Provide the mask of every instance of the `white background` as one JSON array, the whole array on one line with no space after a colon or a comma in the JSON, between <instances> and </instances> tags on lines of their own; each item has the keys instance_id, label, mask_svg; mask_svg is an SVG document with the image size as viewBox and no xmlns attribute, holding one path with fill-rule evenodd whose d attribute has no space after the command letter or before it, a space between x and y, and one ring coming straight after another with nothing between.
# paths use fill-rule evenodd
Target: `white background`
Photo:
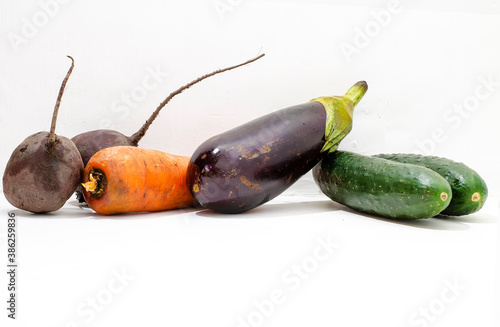
<instances>
[{"instance_id":1,"label":"white background","mask_svg":"<svg viewBox=\"0 0 500 327\"><path fill-rule=\"evenodd\" d=\"M1 321L11 326L228 326L500 326L497 310L500 305L499 185L497 144L500 139L499 1L262 1L238 0L156 1L0 0L0 116L2 173L11 151L28 135L49 128L57 91L70 63L67 54L77 61L62 102L56 133L67 137L108 126L131 136L171 91L205 73L250 59L263 52L267 56L250 65L207 80L171 100L139 145L188 157L204 139L274 110L305 102L322 95L342 95L355 81L366 80L370 88L354 113L354 128L339 148L366 154L386 152L413 152L438 155L461 161L478 171L488 183L491 194L483 210L470 216L409 222L399 222L357 214L321 195L309 174L276 200L243 215L227 216L196 209L104 218L70 200L61 211L40 217L15 209L2 197L0 262L6 262L6 213L16 213L18 237L18 320L7 319L7 274L0 278ZM326 241L336 246L319 248Z\"/></svg>"}]
</instances>

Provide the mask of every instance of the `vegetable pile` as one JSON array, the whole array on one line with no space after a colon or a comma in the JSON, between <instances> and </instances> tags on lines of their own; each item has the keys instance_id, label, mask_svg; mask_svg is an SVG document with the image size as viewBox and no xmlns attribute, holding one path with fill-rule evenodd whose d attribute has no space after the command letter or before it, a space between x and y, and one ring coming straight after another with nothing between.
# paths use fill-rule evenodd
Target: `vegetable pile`
<instances>
[{"instance_id":1,"label":"vegetable pile","mask_svg":"<svg viewBox=\"0 0 500 327\"><path fill-rule=\"evenodd\" d=\"M207 78L249 64L264 56L263 54L254 59L204 75L174 91L162 102L139 130L130 137L113 130L99 130L82 133L70 139L55 134L57 115L64 89L74 66L74 60L70 57L72 64L61 86L54 110L50 132L39 132L28 137L14 150L7 164L3 178L4 195L14 207L36 213L46 213L60 209L74 192L77 198L99 214L106 215L135 212L149 212L200 206L221 213L234 214L249 211L277 197L311 169L316 184L327 197L356 211L378 216L396 219L418 219L446 215L458 216L471 214L481 209L486 201L488 193L486 184L479 174L464 164L445 158L412 154L382 154L371 156L338 150L339 143L352 131L354 109L367 92L367 83L363 81L356 83L342 96L319 97L305 103L278 110L210 138L198 146L190 158L149 149L138 148L138 144L162 109L176 95Z\"/></svg>"}]
</instances>

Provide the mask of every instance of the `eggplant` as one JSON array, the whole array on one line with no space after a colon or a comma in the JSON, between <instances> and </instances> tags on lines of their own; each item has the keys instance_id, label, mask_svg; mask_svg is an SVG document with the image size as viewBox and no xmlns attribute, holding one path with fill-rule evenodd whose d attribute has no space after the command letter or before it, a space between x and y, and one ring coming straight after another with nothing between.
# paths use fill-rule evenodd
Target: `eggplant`
<instances>
[{"instance_id":1,"label":"eggplant","mask_svg":"<svg viewBox=\"0 0 500 327\"><path fill-rule=\"evenodd\" d=\"M361 81L351 87L344 96L332 96L316 98L306 103L275 111L218 135L211 137L200 145L191 156L187 176L187 184L193 196L201 206L219 213L241 213L257 207L276 197L288 188L318 163L324 154L336 150L341 140L351 131L353 110L367 91L367 82Z\"/></svg>"}]
</instances>

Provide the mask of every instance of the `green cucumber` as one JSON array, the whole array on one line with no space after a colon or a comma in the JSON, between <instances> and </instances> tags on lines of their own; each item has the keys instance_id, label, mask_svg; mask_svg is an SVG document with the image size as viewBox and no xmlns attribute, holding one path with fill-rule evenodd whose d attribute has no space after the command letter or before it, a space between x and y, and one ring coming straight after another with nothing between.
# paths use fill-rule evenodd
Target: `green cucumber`
<instances>
[{"instance_id":1,"label":"green cucumber","mask_svg":"<svg viewBox=\"0 0 500 327\"><path fill-rule=\"evenodd\" d=\"M389 159L389 160L423 166L433 170L445 178L451 186L452 190L452 198L450 204L441 214L458 216L470 214L475 212L482 208L486 200L488 192L487 187L485 182L478 173L464 164L445 158L433 156L426 156L415 154L381 154L374 157Z\"/></svg>"},{"instance_id":2,"label":"green cucumber","mask_svg":"<svg viewBox=\"0 0 500 327\"><path fill-rule=\"evenodd\" d=\"M358 211L385 217L415 219L435 217L449 205L452 194L450 185L442 176L430 169L416 165L399 163L390 160L357 154L345 151L336 151L325 156L322 161L313 168L313 178L323 193L333 200Z\"/></svg>"}]
</instances>

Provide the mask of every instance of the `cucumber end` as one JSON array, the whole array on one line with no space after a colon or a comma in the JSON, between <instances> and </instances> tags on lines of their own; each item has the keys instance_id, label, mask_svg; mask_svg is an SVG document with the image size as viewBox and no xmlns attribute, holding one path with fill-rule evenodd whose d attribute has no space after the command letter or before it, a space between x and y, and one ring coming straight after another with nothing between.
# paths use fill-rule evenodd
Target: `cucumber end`
<instances>
[{"instance_id":1,"label":"cucumber end","mask_svg":"<svg viewBox=\"0 0 500 327\"><path fill-rule=\"evenodd\" d=\"M481 196L479 192L476 192L472 194L471 199L472 202L479 202L481 200Z\"/></svg>"},{"instance_id":2,"label":"cucumber end","mask_svg":"<svg viewBox=\"0 0 500 327\"><path fill-rule=\"evenodd\" d=\"M440 196L440 197L443 202L447 200L449 196L448 193L444 192L442 192Z\"/></svg>"}]
</instances>

